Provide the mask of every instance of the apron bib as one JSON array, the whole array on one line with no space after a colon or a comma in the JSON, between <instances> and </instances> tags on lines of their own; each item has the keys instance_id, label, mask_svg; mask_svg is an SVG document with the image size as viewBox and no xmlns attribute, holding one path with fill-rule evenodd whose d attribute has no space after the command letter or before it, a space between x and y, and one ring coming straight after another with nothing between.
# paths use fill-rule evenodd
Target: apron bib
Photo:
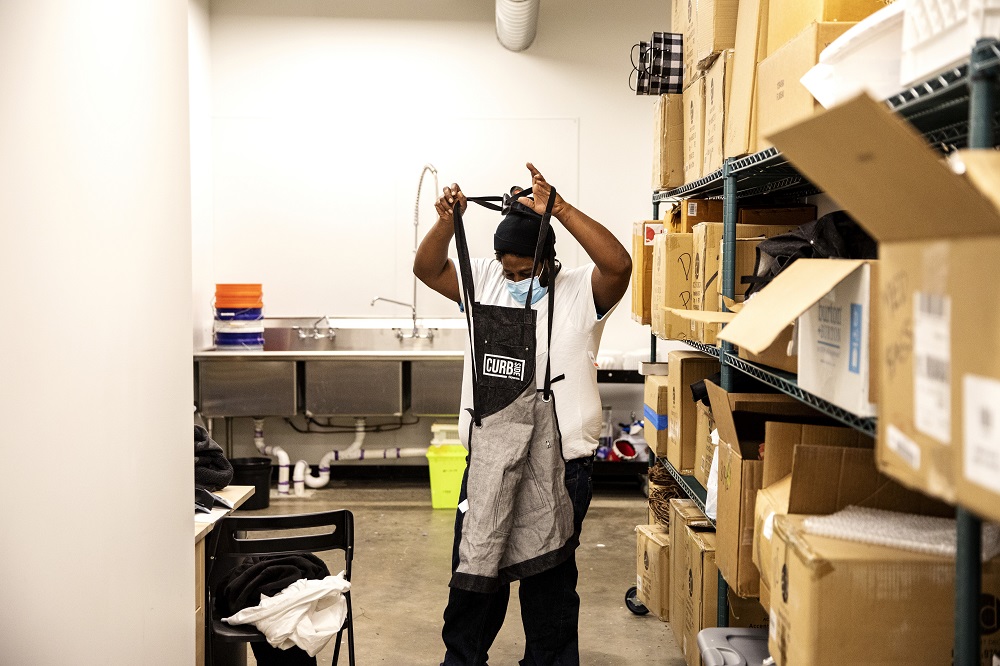
<instances>
[{"instance_id":1,"label":"apron bib","mask_svg":"<svg viewBox=\"0 0 1000 666\"><path fill-rule=\"evenodd\" d=\"M456 202L454 213L456 242L462 276L463 302L469 326L473 387L467 480L463 500L467 510L459 516L461 535L458 547L459 562L449 586L475 592L490 592L507 583L548 570L566 560L573 551L573 510L565 485L565 469L551 383L551 368L547 352L544 389L536 389L536 312L531 309L531 286L523 309L476 303L469 254L460 208ZM548 298L548 346L550 350L555 284L551 255L543 257L555 193L553 189L541 226L532 273L543 260L548 264L550 279ZM483 202L494 198L468 199L501 210Z\"/></svg>"}]
</instances>

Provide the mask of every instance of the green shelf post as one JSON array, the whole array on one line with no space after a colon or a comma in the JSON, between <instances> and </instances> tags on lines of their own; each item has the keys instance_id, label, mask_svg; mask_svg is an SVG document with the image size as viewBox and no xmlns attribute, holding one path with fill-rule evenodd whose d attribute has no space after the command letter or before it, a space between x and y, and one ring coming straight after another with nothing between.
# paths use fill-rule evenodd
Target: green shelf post
<instances>
[{"instance_id":1,"label":"green shelf post","mask_svg":"<svg viewBox=\"0 0 1000 666\"><path fill-rule=\"evenodd\" d=\"M735 298L736 231L737 211L737 189L736 177L731 168L732 159L726 159L723 166L723 260L721 268L721 291L724 296ZM729 587L720 571L718 579L717 627L728 627L729 614L728 593ZM727 391L733 390L733 369L726 363L727 355L732 352L732 345L724 340L720 346L721 378L721 387Z\"/></svg>"},{"instance_id":2,"label":"green shelf post","mask_svg":"<svg viewBox=\"0 0 1000 666\"><path fill-rule=\"evenodd\" d=\"M980 663L979 602L981 587L981 519L959 506L957 512L956 595L954 662L956 666L975 666ZM972 51L969 68L970 99L969 104L969 148L976 149L992 148L994 144L993 121L998 90L995 44L994 39L979 39Z\"/></svg>"}]
</instances>

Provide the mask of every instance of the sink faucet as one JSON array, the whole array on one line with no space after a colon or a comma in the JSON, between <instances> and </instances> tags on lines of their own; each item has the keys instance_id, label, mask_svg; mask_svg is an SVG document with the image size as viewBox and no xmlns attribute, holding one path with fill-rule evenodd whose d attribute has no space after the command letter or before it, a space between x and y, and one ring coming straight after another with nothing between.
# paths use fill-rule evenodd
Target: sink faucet
<instances>
[{"instance_id":1,"label":"sink faucet","mask_svg":"<svg viewBox=\"0 0 1000 666\"><path fill-rule=\"evenodd\" d=\"M381 297L377 297L372 300L370 305L374 306L378 301L382 301L410 308L412 320L412 330L409 334L397 329L397 338L401 340L406 339L422 339L433 340L433 330L427 329L425 333L420 333L417 324L417 277L412 275L412 304ZM438 170L430 163L424 165L419 177L418 186L414 209L413 230L413 247L412 251L415 257L417 252L419 239L418 231L419 225L419 203L424 177L428 172L433 176L435 197L438 190Z\"/></svg>"},{"instance_id":2,"label":"sink faucet","mask_svg":"<svg viewBox=\"0 0 1000 666\"><path fill-rule=\"evenodd\" d=\"M319 340L328 338L332 340L336 338L336 329L331 325L330 316L324 316L319 318L312 324L311 333L299 326L293 326L292 329L296 331L300 340L311 338L315 340ZM320 328L319 323L326 321L325 331Z\"/></svg>"},{"instance_id":3,"label":"sink faucet","mask_svg":"<svg viewBox=\"0 0 1000 666\"><path fill-rule=\"evenodd\" d=\"M433 340L433 332L429 329L422 333L419 330L417 324L417 314L415 305L383 297L377 297L371 300L370 306L374 306L379 301L390 303L404 307L410 308L412 321L412 331L408 334L398 328L396 331L397 338L401 340L406 339L422 339Z\"/></svg>"}]
</instances>

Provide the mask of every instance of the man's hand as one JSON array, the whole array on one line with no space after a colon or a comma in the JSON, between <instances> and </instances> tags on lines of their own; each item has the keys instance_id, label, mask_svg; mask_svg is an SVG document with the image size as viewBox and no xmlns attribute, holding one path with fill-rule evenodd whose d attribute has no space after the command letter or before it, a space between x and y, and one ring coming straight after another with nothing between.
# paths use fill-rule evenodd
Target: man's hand
<instances>
[{"instance_id":1,"label":"man's hand","mask_svg":"<svg viewBox=\"0 0 1000 666\"><path fill-rule=\"evenodd\" d=\"M463 216L467 208L467 200L465 195L461 190L457 183L453 183L450 187L446 186L443 190L443 194L436 200L435 205L439 220L453 224L453 207L456 200L460 202L461 206L461 211Z\"/></svg>"},{"instance_id":2,"label":"man's hand","mask_svg":"<svg viewBox=\"0 0 1000 666\"><path fill-rule=\"evenodd\" d=\"M526 165L532 177L532 191L534 198L522 197L518 199L518 202L532 209L540 215L544 215L552 190L551 185L547 182L542 174L529 161ZM566 203L557 192L551 213L558 219Z\"/></svg>"}]
</instances>

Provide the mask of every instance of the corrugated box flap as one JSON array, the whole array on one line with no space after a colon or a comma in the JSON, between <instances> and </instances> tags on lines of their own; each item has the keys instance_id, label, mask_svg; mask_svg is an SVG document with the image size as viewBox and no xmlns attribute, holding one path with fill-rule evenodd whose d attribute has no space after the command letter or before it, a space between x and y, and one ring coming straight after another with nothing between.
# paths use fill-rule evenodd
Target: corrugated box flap
<instances>
[{"instance_id":1,"label":"corrugated box flap","mask_svg":"<svg viewBox=\"0 0 1000 666\"><path fill-rule=\"evenodd\" d=\"M690 310L675 308L663 307L665 311L675 314L684 319L711 324L714 323L727 323L733 320L736 315L731 312L718 312L712 311Z\"/></svg>"},{"instance_id":2,"label":"corrugated box flap","mask_svg":"<svg viewBox=\"0 0 1000 666\"><path fill-rule=\"evenodd\" d=\"M966 177L976 188L981 194L991 201L994 207L1000 209L1000 156L995 149L984 149L980 150L963 150L958 152L955 157L958 164L962 165Z\"/></svg>"},{"instance_id":3,"label":"corrugated box flap","mask_svg":"<svg viewBox=\"0 0 1000 666\"><path fill-rule=\"evenodd\" d=\"M966 178L954 174L908 123L865 94L768 137L808 179L827 192L879 241L887 242L995 234L1000 233L1000 213Z\"/></svg>"},{"instance_id":4,"label":"corrugated box flap","mask_svg":"<svg viewBox=\"0 0 1000 666\"><path fill-rule=\"evenodd\" d=\"M865 262L861 260L817 259L799 259L781 273L761 291L745 303L739 313L717 336L757 355L767 349L790 324Z\"/></svg>"}]
</instances>

